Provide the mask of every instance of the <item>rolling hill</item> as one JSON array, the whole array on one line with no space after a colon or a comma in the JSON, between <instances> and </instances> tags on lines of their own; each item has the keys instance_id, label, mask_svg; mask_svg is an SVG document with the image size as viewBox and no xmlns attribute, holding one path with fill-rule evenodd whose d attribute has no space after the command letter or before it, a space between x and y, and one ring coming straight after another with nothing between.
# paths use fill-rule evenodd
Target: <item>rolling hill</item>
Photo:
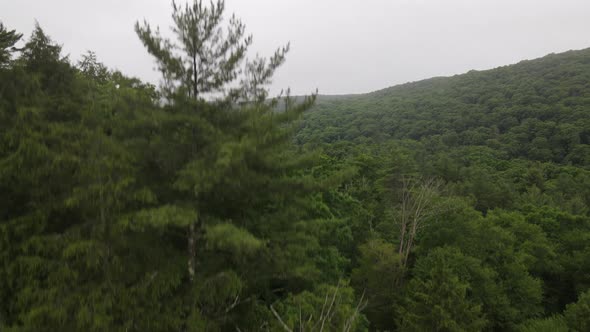
<instances>
[{"instance_id":1,"label":"rolling hill","mask_svg":"<svg viewBox=\"0 0 590 332\"><path fill-rule=\"evenodd\" d=\"M465 74L448 77L438 77L396 86L365 94L344 96L337 98L320 96L314 109L307 114L297 137L299 143L314 141L333 142L341 140L381 142L392 139L437 140L449 146L486 146L506 152L510 157L523 157L534 160L587 165L590 161L590 48L551 55L485 71L471 71Z\"/></svg>"}]
</instances>

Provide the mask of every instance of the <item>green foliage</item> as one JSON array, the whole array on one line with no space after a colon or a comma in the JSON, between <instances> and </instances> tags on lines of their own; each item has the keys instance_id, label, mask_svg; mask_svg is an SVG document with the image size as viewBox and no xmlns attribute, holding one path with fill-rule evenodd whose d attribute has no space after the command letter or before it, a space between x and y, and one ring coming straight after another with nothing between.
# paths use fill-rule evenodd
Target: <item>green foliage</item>
<instances>
[{"instance_id":1,"label":"green foliage","mask_svg":"<svg viewBox=\"0 0 590 332\"><path fill-rule=\"evenodd\" d=\"M451 260L456 253L451 252L451 257L446 253L444 248L433 252L422 261L417 262L415 270L415 276L409 283L406 291L407 295L404 300L396 309L400 329L406 331L422 331L426 330L437 331L480 331L486 326L487 322L482 312L482 303L469 298L468 294L471 290L470 284L460 278L450 265L456 264Z\"/></svg>"},{"instance_id":2,"label":"green foliage","mask_svg":"<svg viewBox=\"0 0 590 332\"><path fill-rule=\"evenodd\" d=\"M437 78L401 85L362 95L344 96L340 98L320 98L314 112L308 114L304 125L298 136L298 141L307 142L317 139L331 143L339 140L383 142L392 139L436 140L441 147L476 146L486 146L502 152L513 158L519 157L534 160L559 162L585 160L585 147L588 143L588 114L583 111L590 100L584 85L590 75L590 65L587 60L590 49L553 54L543 58L485 71L471 71L467 74L446 78ZM585 166L583 162L575 165Z\"/></svg>"},{"instance_id":3,"label":"green foliage","mask_svg":"<svg viewBox=\"0 0 590 332\"><path fill-rule=\"evenodd\" d=\"M567 324L571 331L587 331L590 327L590 291L587 291L581 294L577 302L572 304L567 305L564 315Z\"/></svg>"},{"instance_id":4,"label":"green foliage","mask_svg":"<svg viewBox=\"0 0 590 332\"><path fill-rule=\"evenodd\" d=\"M355 303L355 298L353 290L344 282L339 282L336 287L322 284L317 287L314 292L305 291L296 295L290 294L283 302L276 304L275 314L281 319L271 325L271 331L280 330L288 328L292 331L315 331L319 330L330 331L367 331L367 322L360 312L363 302Z\"/></svg>"},{"instance_id":5,"label":"green foliage","mask_svg":"<svg viewBox=\"0 0 590 332\"><path fill-rule=\"evenodd\" d=\"M226 82L232 80L236 74L236 66L243 57L252 38L241 40L244 33L244 26L240 21L232 20L228 37L224 36L220 26L224 9L224 2L211 3L211 8L203 5L201 1L195 1L192 5L186 4L184 8L178 6L172 1L174 26L173 31L178 39L179 45L174 44L169 40L160 36L159 28L154 32L147 21L141 26L137 21L135 28L137 34L146 47L149 53L155 57L166 82L166 88L170 93L179 88L196 98L199 93L221 88ZM184 54L177 55L173 53L173 49L180 49Z\"/></svg>"},{"instance_id":6,"label":"green foliage","mask_svg":"<svg viewBox=\"0 0 590 332\"><path fill-rule=\"evenodd\" d=\"M15 50L14 45L19 41L23 34L19 34L14 30L8 30L0 21L0 68L4 66L11 58L11 53Z\"/></svg>"},{"instance_id":7,"label":"green foliage","mask_svg":"<svg viewBox=\"0 0 590 332\"><path fill-rule=\"evenodd\" d=\"M393 317L391 313L393 307L399 300L402 289L402 280L405 272L402 263L401 257L394 246L381 240L372 240L359 247L360 255L358 262L358 267L352 271L352 284L357 289L357 293L365 294L368 302L365 313L372 325L379 329L386 329L394 324Z\"/></svg>"},{"instance_id":8,"label":"green foliage","mask_svg":"<svg viewBox=\"0 0 590 332\"><path fill-rule=\"evenodd\" d=\"M336 284L349 261L339 251L351 237L348 229L325 202L323 196L336 191L347 174L314 171L322 155L319 151L304 151L291 145L296 120L314 101L313 96L276 113L275 104L262 102L233 105L223 102L206 102L178 92L172 104L160 106L160 96L153 86L106 69L90 51L75 67L61 53L61 49L37 26L18 59L0 70L0 90L9 94L0 103L0 199L3 203L0 212L0 327L7 330L164 331L174 330L219 331L237 327L252 330L275 323L268 304L315 289L315 284ZM347 287L346 303L357 303ZM256 68L271 74L266 66Z\"/></svg>"},{"instance_id":9,"label":"green foliage","mask_svg":"<svg viewBox=\"0 0 590 332\"><path fill-rule=\"evenodd\" d=\"M0 329L11 331L227 331L323 330L336 331L397 330L471 331L588 330L590 275L590 195L588 95L589 50L569 52L498 69L407 84L364 95L336 97L323 96L309 113L317 97L268 99L265 87L289 48L279 49L272 58L246 61L245 53L250 42L239 19L230 19L228 32L221 32L224 1L204 5L197 1L185 6L172 5L178 49L145 24L135 29L150 53L155 56L168 84L162 90L103 66L90 51L74 66L38 25L21 51L13 48L21 36L0 24ZM206 101L202 94L224 91L227 98Z\"/></svg>"},{"instance_id":10,"label":"green foliage","mask_svg":"<svg viewBox=\"0 0 590 332\"><path fill-rule=\"evenodd\" d=\"M494 216L474 218L477 215L464 211L458 213L453 212L437 225L433 225L424 235L422 240L419 244L421 250L428 252L436 247L449 246L458 248L463 253L480 261L482 266L487 269L486 276L487 281L478 287L478 292L490 292L494 295L487 294L481 297L491 300L485 302L484 311L493 318L493 323L498 324L501 329L507 329L528 318L537 317L542 311L542 282L531 274L536 259L546 258L547 248L534 253L532 258L526 244L518 241L514 234L509 230L494 224Z\"/></svg>"},{"instance_id":11,"label":"green foliage","mask_svg":"<svg viewBox=\"0 0 590 332\"><path fill-rule=\"evenodd\" d=\"M564 318L560 315L558 316L553 316L548 318L536 319L528 321L519 326L518 331L523 332L565 332L569 331L567 324Z\"/></svg>"},{"instance_id":12,"label":"green foliage","mask_svg":"<svg viewBox=\"0 0 590 332\"><path fill-rule=\"evenodd\" d=\"M152 229L164 229L168 227L182 227L187 226L197 218L197 212L191 209L184 209L177 206L167 205L149 209L143 209L132 215L124 217L120 222L120 227L135 231L143 231L147 228Z\"/></svg>"},{"instance_id":13,"label":"green foliage","mask_svg":"<svg viewBox=\"0 0 590 332\"><path fill-rule=\"evenodd\" d=\"M443 306L434 315L425 308L446 298L455 300L468 313L465 317L483 317L486 324L472 329L501 330L563 328L563 321L559 318L566 306L590 287L588 279L588 217L590 201L588 164L586 152L588 145L588 96L585 84L590 76L590 49L557 54L496 69L410 83L366 94L335 97L321 96L311 112L305 114L295 141L302 146L322 147L339 164L356 166L359 173L345 186L351 202L357 202L367 210L351 221L351 231L358 248L353 257L352 283L358 292L374 281L401 280L398 286L406 292L390 297L392 285L385 282L372 284L382 292L368 292L370 298L386 307L396 307L396 314L388 316L383 309L379 315L369 301L366 311L373 329L411 328L430 330L438 328L424 325L431 319L448 322L448 329L461 329L451 308ZM443 183L435 201L428 205L435 212L423 221L407 259L407 272L389 270L380 268L407 239L403 216L408 211L403 204L404 182L408 179L435 179ZM438 276L445 288L429 280L435 278L427 273L438 264L431 256L436 252L447 263ZM373 248L389 248L378 258L369 253L369 242ZM422 315L415 316L401 303L411 304L416 311L423 307ZM444 290L448 291L437 299L435 295Z\"/></svg>"},{"instance_id":14,"label":"green foliage","mask_svg":"<svg viewBox=\"0 0 590 332\"><path fill-rule=\"evenodd\" d=\"M241 254L248 255L256 254L255 253L264 243L245 230L238 228L230 223L224 223L211 226L206 229L206 235L207 245L209 249L218 250L226 250L231 252L236 256Z\"/></svg>"},{"instance_id":15,"label":"green foliage","mask_svg":"<svg viewBox=\"0 0 590 332\"><path fill-rule=\"evenodd\" d=\"M182 6L172 0L172 17L174 24L172 31L176 38L176 43L161 36L159 28L153 29L147 21L142 24L136 23L135 30L138 36L150 54L154 56L165 81L164 89L169 98L186 94L196 99L203 94L221 92L227 92L227 86L238 78L241 71L245 75L240 82L240 89L230 89L229 95L233 98L240 98L244 101L255 100L261 102L265 100L267 96L265 85L269 83L275 69L283 63L289 46L278 49L269 60L258 58L247 62L243 70L240 67L246 58L248 48L252 42L252 36L245 36L245 26L239 19L232 15L226 27L224 23L225 0L210 1L209 7L200 0L195 0Z\"/></svg>"}]
</instances>

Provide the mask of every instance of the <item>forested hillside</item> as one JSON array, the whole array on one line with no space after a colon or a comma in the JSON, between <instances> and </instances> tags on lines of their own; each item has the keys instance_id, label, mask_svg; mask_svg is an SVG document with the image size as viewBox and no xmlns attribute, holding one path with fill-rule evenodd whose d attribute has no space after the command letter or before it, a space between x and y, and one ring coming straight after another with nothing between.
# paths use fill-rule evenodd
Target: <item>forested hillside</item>
<instances>
[{"instance_id":1,"label":"forested hillside","mask_svg":"<svg viewBox=\"0 0 590 332\"><path fill-rule=\"evenodd\" d=\"M300 142L317 139L327 143L339 140L380 142L392 139L432 140L450 146L485 146L504 152L511 158L520 157L532 160L566 163L582 166L590 164L588 145L590 139L590 49L547 55L543 58L485 71L472 71L466 74L449 77L442 77L401 85L367 94L334 99L320 98L315 112L310 113L303 129L298 136Z\"/></svg>"},{"instance_id":2,"label":"forested hillside","mask_svg":"<svg viewBox=\"0 0 590 332\"><path fill-rule=\"evenodd\" d=\"M165 39L149 22L137 23L134 31L154 60L163 78L160 88L106 67L91 51L74 62L38 24L28 39L0 23L0 331L589 331L590 321L590 50L574 51L491 70L406 84L363 95L268 98L266 88L275 70L285 61L290 45L279 48L270 58L246 58L252 39L239 19L224 20L224 1L173 6L174 40Z\"/></svg>"},{"instance_id":3,"label":"forested hillside","mask_svg":"<svg viewBox=\"0 0 590 332\"><path fill-rule=\"evenodd\" d=\"M577 316L587 309L590 283L590 81L590 49L558 54L495 69L409 83L366 94L328 98L319 97L315 107L305 114L295 140L298 145L322 148L333 163L351 165L358 173L339 190L353 203L345 205L356 248L351 256L353 286L369 295L366 314L375 330L466 330L583 331L589 329L588 320Z\"/></svg>"}]
</instances>

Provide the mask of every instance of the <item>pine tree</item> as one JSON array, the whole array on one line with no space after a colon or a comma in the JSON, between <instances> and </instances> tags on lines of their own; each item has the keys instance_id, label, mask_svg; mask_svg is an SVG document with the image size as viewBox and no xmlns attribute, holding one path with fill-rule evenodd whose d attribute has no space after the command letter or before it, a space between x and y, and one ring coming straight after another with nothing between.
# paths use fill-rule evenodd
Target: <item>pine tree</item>
<instances>
[{"instance_id":1,"label":"pine tree","mask_svg":"<svg viewBox=\"0 0 590 332\"><path fill-rule=\"evenodd\" d=\"M153 32L151 26L145 21L142 27L137 21L135 28L137 34L148 50L156 59L169 89L181 88L194 98L198 98L199 94L213 91L220 88L223 84L235 77L238 64L243 58L247 49L251 42L251 37L244 38L244 25L238 20L232 20L226 37L221 29L222 14L225 8L223 1L212 3L210 9L199 0L194 2L192 6L187 3L183 8L172 2L173 11L172 16L175 25L173 31L177 38L179 45L161 37L158 28ZM183 53L179 55L173 53L173 49L178 49Z\"/></svg>"},{"instance_id":2,"label":"pine tree","mask_svg":"<svg viewBox=\"0 0 590 332\"><path fill-rule=\"evenodd\" d=\"M0 21L0 67L5 66L7 62L11 59L11 53L17 50L14 46L20 39L23 35L18 33L14 30L8 30Z\"/></svg>"},{"instance_id":3,"label":"pine tree","mask_svg":"<svg viewBox=\"0 0 590 332\"><path fill-rule=\"evenodd\" d=\"M148 49L157 59L165 79L176 83L167 93L174 92L175 102L167 107L168 116L159 120L159 140L153 144L153 178L170 178L173 186L158 186L158 205L140 214L148 225L159 225L167 229L182 229L186 232L188 254L187 293L192 294L197 303L187 303L186 310L190 312L186 327L204 324L234 328L230 322L244 328L257 329L265 321L274 320L264 303L281 297L269 288L298 292L301 285L325 278L318 265L323 264L327 275L339 275L333 271L343 262L332 247L323 248L317 237L317 222L313 220L324 213L316 211L317 191L331 184L319 180L309 171L318 155L299 152L290 147L294 121L313 101L313 97L297 105L287 101L285 111L276 112L277 105L264 103L267 93L266 87L276 69L283 63L288 46L279 50L269 59L245 60L245 52L252 38L246 37L241 44L236 44L243 35L243 25L235 18L230 19L230 40L223 48L239 50L228 59L223 53L212 52L218 37L204 38L203 31L217 29L223 9L222 0L207 10L199 0L182 9L173 3L175 29L182 52L177 56L163 46L173 44L152 33L147 23L135 29ZM198 100L206 93L219 91L238 78L238 66L245 63L239 85L226 93L231 99L244 102L238 107ZM166 218L171 208L180 218Z\"/></svg>"},{"instance_id":4,"label":"pine tree","mask_svg":"<svg viewBox=\"0 0 590 332\"><path fill-rule=\"evenodd\" d=\"M238 78L239 67L246 57L246 52L252 40L251 36L245 37L245 25L234 16L230 19L226 34L221 27L225 5L224 1L220 0L207 6L200 0L195 0L192 5L178 6L174 1L172 5L173 9L172 17L174 24L173 31L177 38L178 45L161 37L158 30L154 33L147 21L142 25L136 23L135 30L147 49L156 59L165 82L164 93L170 97L181 97L185 94L196 101L201 94L223 91L226 85ZM262 102L266 96L266 90L260 86L267 84L275 69L284 61L288 47L277 51L267 65L265 60L257 59L246 66L247 79L242 82L243 89L227 94L234 97L253 97ZM194 220L188 224L188 268L191 279L195 277L195 269L196 243L202 230L201 216L196 215ZM193 157L202 150L207 150L204 142L200 143L195 136L196 131L203 132L202 124L192 122L192 143L189 154ZM194 187L195 200L199 200L203 188ZM204 109L205 105L197 103L193 105L194 109Z\"/></svg>"}]
</instances>

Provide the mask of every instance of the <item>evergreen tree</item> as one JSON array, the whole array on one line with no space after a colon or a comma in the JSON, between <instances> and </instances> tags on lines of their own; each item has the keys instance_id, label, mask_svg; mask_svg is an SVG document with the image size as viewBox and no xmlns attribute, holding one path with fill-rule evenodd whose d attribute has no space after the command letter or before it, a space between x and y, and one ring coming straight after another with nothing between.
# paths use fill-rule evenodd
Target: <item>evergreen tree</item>
<instances>
[{"instance_id":1,"label":"evergreen tree","mask_svg":"<svg viewBox=\"0 0 590 332\"><path fill-rule=\"evenodd\" d=\"M4 66L8 63L11 58L11 54L17 49L14 46L20 39L23 35L18 33L14 30L8 30L0 21L0 67Z\"/></svg>"},{"instance_id":2,"label":"evergreen tree","mask_svg":"<svg viewBox=\"0 0 590 332\"><path fill-rule=\"evenodd\" d=\"M176 43L161 36L158 27L154 30L146 21L142 24L136 23L135 30L149 53L155 57L165 82L164 88L168 96L185 93L195 99L204 94L224 91L228 84L236 80L242 71L247 77L242 82L242 89L230 92L235 97L244 97L246 90L257 97L266 94L262 86L268 83L275 69L284 61L288 46L279 49L269 61L258 58L248 63L244 69L239 68L246 58L248 48L252 41L252 36L245 36L245 25L235 16L231 17L227 26L227 31L224 31L223 16L226 3L222 0L212 1L208 7L202 0L193 0L192 4L188 3L182 6L173 1L172 6L173 10L172 17L174 23L173 32L176 37Z\"/></svg>"},{"instance_id":3,"label":"evergreen tree","mask_svg":"<svg viewBox=\"0 0 590 332\"><path fill-rule=\"evenodd\" d=\"M57 102L57 100L73 94L76 87L72 85L74 78L75 69L70 65L68 57L61 54L62 46L54 42L36 22L35 27L29 39L23 48L21 56L18 61L21 62L25 70L34 75L34 81L39 83L42 91L46 93L48 97L46 102L50 103ZM54 115L59 117L68 116L67 112L54 112ZM57 104L47 106L55 111Z\"/></svg>"},{"instance_id":4,"label":"evergreen tree","mask_svg":"<svg viewBox=\"0 0 590 332\"><path fill-rule=\"evenodd\" d=\"M234 17L230 20L228 36L224 36L220 26L225 3L220 1L208 8L196 0L192 6L179 7L173 2L173 17L182 55L174 55L168 45L173 44L153 34L148 24L136 25L136 31L148 49L157 59L165 79L176 81L174 89L175 103L167 107L171 115L159 121L163 129L151 155L157 158L147 164L159 165L149 171L157 173L156 178L169 177L171 186L158 185L158 206L140 213L141 220L164 227L185 227L188 256L188 286L198 301L186 307L191 318L207 324L220 324L220 318L231 319L235 308L255 312L261 294L268 292L268 283L280 284L285 291L297 284L309 282L322 276L311 256L320 249L314 236L306 231L305 220L320 216L309 207L313 192L322 188L323 184L304 172L316 154L295 156L289 146L294 120L314 102L311 98L280 113L275 112L276 105L264 103L267 84L275 69L283 62L287 48L278 51L269 61L258 59L247 63L240 88L231 92L231 96L255 103L246 103L239 109L199 100L200 94L218 91L237 78L238 67L252 38L241 39L244 33L244 25ZM180 218L170 219L166 217L171 207ZM231 291L223 294L210 293L215 289ZM254 324L241 318L239 324ZM307 238L304 246L298 242ZM275 298L272 292L265 297ZM247 307L241 303L249 300Z\"/></svg>"}]
</instances>

